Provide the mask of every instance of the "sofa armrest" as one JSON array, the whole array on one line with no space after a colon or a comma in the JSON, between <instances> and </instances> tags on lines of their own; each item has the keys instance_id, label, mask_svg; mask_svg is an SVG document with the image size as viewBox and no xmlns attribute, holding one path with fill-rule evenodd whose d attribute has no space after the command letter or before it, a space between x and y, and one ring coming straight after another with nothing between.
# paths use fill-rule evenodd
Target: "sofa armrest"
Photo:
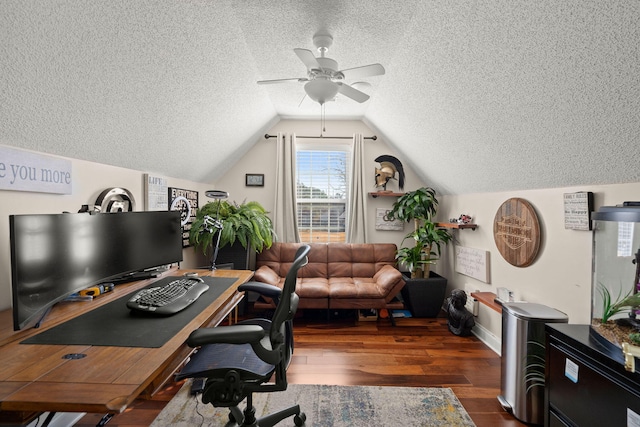
<instances>
[{"instance_id":1,"label":"sofa armrest","mask_svg":"<svg viewBox=\"0 0 640 427\"><path fill-rule=\"evenodd\" d=\"M404 286L404 282L402 277L402 273L391 265L385 265L375 274L373 278L379 288L381 289L382 293L388 296L394 297L402 286L398 287L398 283L402 283ZM389 295L390 292L394 291L394 287L395 289L394 295Z\"/></svg>"},{"instance_id":2,"label":"sofa armrest","mask_svg":"<svg viewBox=\"0 0 640 427\"><path fill-rule=\"evenodd\" d=\"M267 266L261 266L255 273L253 279L258 282L261 282L276 286L278 286L282 279L274 270Z\"/></svg>"},{"instance_id":3,"label":"sofa armrest","mask_svg":"<svg viewBox=\"0 0 640 427\"><path fill-rule=\"evenodd\" d=\"M281 288L281 283L283 279L277 274L274 270L267 266L261 266L254 274L254 281L261 282ZM262 294L261 297L266 303L275 303L274 299L266 295Z\"/></svg>"}]
</instances>

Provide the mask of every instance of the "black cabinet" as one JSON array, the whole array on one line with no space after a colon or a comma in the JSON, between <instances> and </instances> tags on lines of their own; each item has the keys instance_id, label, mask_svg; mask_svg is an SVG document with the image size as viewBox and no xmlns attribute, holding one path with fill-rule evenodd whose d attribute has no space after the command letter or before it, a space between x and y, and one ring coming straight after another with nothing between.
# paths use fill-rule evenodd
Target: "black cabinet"
<instances>
[{"instance_id":1,"label":"black cabinet","mask_svg":"<svg viewBox=\"0 0 640 427\"><path fill-rule=\"evenodd\" d=\"M633 426L640 425L640 374L625 371L621 350L615 351L591 335L589 325L547 324L545 400L545 426Z\"/></svg>"}]
</instances>

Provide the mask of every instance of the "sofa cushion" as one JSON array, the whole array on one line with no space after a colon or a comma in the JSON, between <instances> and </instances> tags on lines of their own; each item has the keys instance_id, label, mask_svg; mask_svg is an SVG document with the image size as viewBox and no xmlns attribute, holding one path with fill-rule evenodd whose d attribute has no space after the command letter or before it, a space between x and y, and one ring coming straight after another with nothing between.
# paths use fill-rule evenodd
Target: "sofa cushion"
<instances>
[{"instance_id":1,"label":"sofa cushion","mask_svg":"<svg viewBox=\"0 0 640 427\"><path fill-rule=\"evenodd\" d=\"M317 277L310 277L308 278L299 278L296 287L296 292L301 299L306 298L328 298L330 294L330 287L328 279Z\"/></svg>"},{"instance_id":2,"label":"sofa cushion","mask_svg":"<svg viewBox=\"0 0 640 427\"><path fill-rule=\"evenodd\" d=\"M327 279L323 277L312 277L300 278L297 279L296 292L300 298L329 298L329 284ZM266 283L268 283L279 287L282 289L284 285L285 278L280 276L269 266L264 265L255 272L253 280Z\"/></svg>"},{"instance_id":3,"label":"sofa cushion","mask_svg":"<svg viewBox=\"0 0 640 427\"><path fill-rule=\"evenodd\" d=\"M339 277L329 278L329 298L380 298L384 299L389 296L391 292L402 280L402 275L394 268L390 266L384 266L377 274L372 277Z\"/></svg>"},{"instance_id":4,"label":"sofa cushion","mask_svg":"<svg viewBox=\"0 0 640 427\"><path fill-rule=\"evenodd\" d=\"M285 277L290 268L295 257L296 252L303 243L290 243L274 242L270 248L258 254L257 263L257 267L267 266L271 268L279 277ZM328 246L325 244L310 244L311 249L308 255L308 264L300 269L298 273L298 277L322 277L327 278L327 260Z\"/></svg>"},{"instance_id":5,"label":"sofa cushion","mask_svg":"<svg viewBox=\"0 0 640 427\"><path fill-rule=\"evenodd\" d=\"M341 277L329 279L330 297L332 299L347 298L351 299L356 298L383 298L379 288L372 278L358 278Z\"/></svg>"}]
</instances>

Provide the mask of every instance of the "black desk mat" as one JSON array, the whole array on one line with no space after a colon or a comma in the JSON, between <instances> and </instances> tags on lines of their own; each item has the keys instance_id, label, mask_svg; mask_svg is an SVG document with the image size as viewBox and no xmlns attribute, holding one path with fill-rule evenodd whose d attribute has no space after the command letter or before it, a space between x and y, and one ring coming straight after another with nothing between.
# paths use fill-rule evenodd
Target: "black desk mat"
<instances>
[{"instance_id":1,"label":"black desk mat","mask_svg":"<svg viewBox=\"0 0 640 427\"><path fill-rule=\"evenodd\" d=\"M164 317L132 312L125 304L133 293L132 292L125 296L22 341L21 344L87 345L103 346L157 348L162 346L186 326L190 321L208 306L235 282L238 278L201 277L211 287L187 308L173 315ZM176 275L160 279L147 287L153 287L166 284L176 279Z\"/></svg>"}]
</instances>

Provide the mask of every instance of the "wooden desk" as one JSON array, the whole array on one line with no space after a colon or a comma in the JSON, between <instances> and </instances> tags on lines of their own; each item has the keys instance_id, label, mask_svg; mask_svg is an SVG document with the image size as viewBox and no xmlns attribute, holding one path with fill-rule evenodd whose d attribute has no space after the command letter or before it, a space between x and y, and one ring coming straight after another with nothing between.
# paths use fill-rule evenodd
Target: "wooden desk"
<instances>
[{"instance_id":1,"label":"wooden desk","mask_svg":"<svg viewBox=\"0 0 640 427\"><path fill-rule=\"evenodd\" d=\"M219 325L233 311L244 296L236 290L239 285L252 279L253 271L227 270L198 270L199 275L239 278L223 294L199 314L178 333L160 348L141 348L76 345L25 345L19 343L24 339L146 286L157 279L170 275L181 275L188 270L172 269L158 278L118 285L113 292L102 295L90 302L59 303L53 309L40 328L13 332L10 310L0 313L0 419L14 419L21 414L23 418L30 412L71 412L120 413L140 395L149 397L159 390L192 352L185 342L190 333L199 327ZM87 356L80 359L64 359L67 354L83 354Z\"/></svg>"}]
</instances>

